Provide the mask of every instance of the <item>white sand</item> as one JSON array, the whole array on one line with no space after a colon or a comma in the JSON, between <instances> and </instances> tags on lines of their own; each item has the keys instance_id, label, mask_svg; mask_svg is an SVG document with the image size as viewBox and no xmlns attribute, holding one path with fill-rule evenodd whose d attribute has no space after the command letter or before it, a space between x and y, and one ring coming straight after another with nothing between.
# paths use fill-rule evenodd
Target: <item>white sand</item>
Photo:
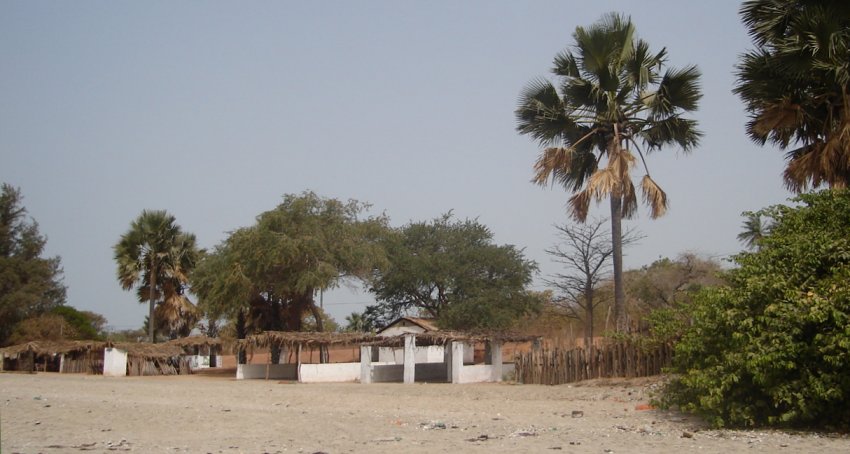
<instances>
[{"instance_id":1,"label":"white sand","mask_svg":"<svg viewBox=\"0 0 850 454\"><path fill-rule=\"evenodd\" d=\"M719 431L702 429L698 421L670 411L636 410L656 387L652 381L594 381L579 385L545 386L500 384L464 385L436 384L317 384L307 385L258 380L241 381L205 376L108 378L102 376L0 373L0 445L3 453L115 452L270 453L297 452L309 453L508 452L568 452L572 453L681 452L732 453L739 452L850 453L850 437L815 434L792 434L770 431Z\"/></svg>"}]
</instances>

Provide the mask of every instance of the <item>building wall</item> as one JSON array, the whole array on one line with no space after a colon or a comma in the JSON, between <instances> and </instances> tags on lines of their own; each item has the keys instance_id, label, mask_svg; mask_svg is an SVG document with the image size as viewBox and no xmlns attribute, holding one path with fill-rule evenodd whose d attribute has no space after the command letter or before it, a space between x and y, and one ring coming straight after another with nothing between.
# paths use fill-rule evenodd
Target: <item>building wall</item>
<instances>
[{"instance_id":1,"label":"building wall","mask_svg":"<svg viewBox=\"0 0 850 454\"><path fill-rule=\"evenodd\" d=\"M493 382L494 366L490 365L482 365L465 365L461 370L460 379L460 383L470 383ZM502 380L514 374L514 363L504 363L502 366Z\"/></svg>"},{"instance_id":2,"label":"building wall","mask_svg":"<svg viewBox=\"0 0 850 454\"><path fill-rule=\"evenodd\" d=\"M360 378L360 363L328 363L326 364L302 364L300 371L300 381L304 383L343 382L353 382Z\"/></svg>"},{"instance_id":3,"label":"building wall","mask_svg":"<svg viewBox=\"0 0 850 454\"><path fill-rule=\"evenodd\" d=\"M440 363L444 362L444 346L433 346L415 347L414 356L416 363ZM403 364L403 347L396 348L390 347L379 347L378 361L382 362L399 364ZM470 364L474 362L474 349L467 344L464 344L464 363Z\"/></svg>"},{"instance_id":4,"label":"building wall","mask_svg":"<svg viewBox=\"0 0 850 454\"><path fill-rule=\"evenodd\" d=\"M391 382L403 382L403 374L404 368L403 364L384 364L372 363L372 383Z\"/></svg>"},{"instance_id":5,"label":"building wall","mask_svg":"<svg viewBox=\"0 0 850 454\"><path fill-rule=\"evenodd\" d=\"M425 330L420 326L412 323L406 320L402 320L397 323L391 326L380 332L380 336L391 337L403 334L412 333L416 334L423 333Z\"/></svg>"},{"instance_id":6,"label":"building wall","mask_svg":"<svg viewBox=\"0 0 850 454\"><path fill-rule=\"evenodd\" d=\"M265 379L268 366L268 378L272 379L297 380L297 364L237 364L236 380L247 379Z\"/></svg>"},{"instance_id":7,"label":"building wall","mask_svg":"<svg viewBox=\"0 0 850 454\"><path fill-rule=\"evenodd\" d=\"M103 376L127 376L127 352L116 348L107 348L104 350L103 371Z\"/></svg>"}]
</instances>

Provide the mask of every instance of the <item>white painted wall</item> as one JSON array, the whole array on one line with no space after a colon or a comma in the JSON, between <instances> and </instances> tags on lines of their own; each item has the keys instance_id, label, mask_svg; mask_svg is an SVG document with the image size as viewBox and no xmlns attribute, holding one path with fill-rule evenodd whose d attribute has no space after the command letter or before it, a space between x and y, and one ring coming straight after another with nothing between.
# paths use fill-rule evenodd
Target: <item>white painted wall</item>
<instances>
[{"instance_id":1,"label":"white painted wall","mask_svg":"<svg viewBox=\"0 0 850 454\"><path fill-rule=\"evenodd\" d=\"M493 382L503 381L514 373L516 366L512 363L504 363L501 368L501 374L497 376L496 368L491 365L466 365L462 367L459 379L459 383L470 383Z\"/></svg>"},{"instance_id":2,"label":"white painted wall","mask_svg":"<svg viewBox=\"0 0 850 454\"><path fill-rule=\"evenodd\" d=\"M493 381L493 366L489 365L466 365L461 368L459 380L459 383L472 383L489 382Z\"/></svg>"},{"instance_id":3,"label":"white painted wall","mask_svg":"<svg viewBox=\"0 0 850 454\"><path fill-rule=\"evenodd\" d=\"M304 383L343 382L352 382L360 378L360 362L356 363L340 363L318 364L302 364L300 371L300 381Z\"/></svg>"},{"instance_id":4,"label":"white painted wall","mask_svg":"<svg viewBox=\"0 0 850 454\"><path fill-rule=\"evenodd\" d=\"M104 355L103 376L109 376L122 377L127 375L127 352L116 348L105 348Z\"/></svg>"},{"instance_id":5,"label":"white painted wall","mask_svg":"<svg viewBox=\"0 0 850 454\"><path fill-rule=\"evenodd\" d=\"M247 379L265 379L268 365L268 379L274 379L297 380L297 366L294 364L237 364L236 380Z\"/></svg>"},{"instance_id":6,"label":"white painted wall","mask_svg":"<svg viewBox=\"0 0 850 454\"><path fill-rule=\"evenodd\" d=\"M414 347L414 355L416 363L442 363L444 360L444 346L435 345L435 346ZM403 348L383 347L379 347L378 360L382 362L398 364L403 364ZM474 351L468 347L464 349L464 362L472 362Z\"/></svg>"}]
</instances>

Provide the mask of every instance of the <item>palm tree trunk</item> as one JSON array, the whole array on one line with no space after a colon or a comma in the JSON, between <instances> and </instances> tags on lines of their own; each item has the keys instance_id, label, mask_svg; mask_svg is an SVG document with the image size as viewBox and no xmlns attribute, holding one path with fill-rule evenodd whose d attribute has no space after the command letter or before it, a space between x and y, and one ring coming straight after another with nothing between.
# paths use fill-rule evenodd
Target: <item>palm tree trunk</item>
<instances>
[{"instance_id":1,"label":"palm tree trunk","mask_svg":"<svg viewBox=\"0 0 850 454\"><path fill-rule=\"evenodd\" d=\"M151 273L149 293L149 321L148 326L150 342L154 343L156 342L155 331L155 299L156 275L156 257L155 252L152 252L151 265Z\"/></svg>"},{"instance_id":2,"label":"palm tree trunk","mask_svg":"<svg viewBox=\"0 0 850 454\"><path fill-rule=\"evenodd\" d=\"M318 332L324 332L324 326L320 311L318 309L312 297L313 293L311 288L308 294L308 302L310 310L316 322L316 328ZM329 362L329 354L327 346L320 346L320 363L325 363Z\"/></svg>"},{"instance_id":3,"label":"palm tree trunk","mask_svg":"<svg viewBox=\"0 0 850 454\"><path fill-rule=\"evenodd\" d=\"M612 247L614 283L614 318L615 328L617 332L625 332L626 328L625 311L625 297L623 279L622 233L622 200L621 196L612 194L610 198L611 218Z\"/></svg>"}]
</instances>

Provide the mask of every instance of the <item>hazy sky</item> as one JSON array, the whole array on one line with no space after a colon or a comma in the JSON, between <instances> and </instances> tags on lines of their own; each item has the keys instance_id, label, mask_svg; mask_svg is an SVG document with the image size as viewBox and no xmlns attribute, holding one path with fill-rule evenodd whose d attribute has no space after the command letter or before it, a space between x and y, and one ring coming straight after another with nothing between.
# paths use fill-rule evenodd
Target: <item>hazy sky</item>
<instances>
[{"instance_id":1,"label":"hazy sky","mask_svg":"<svg viewBox=\"0 0 850 454\"><path fill-rule=\"evenodd\" d=\"M560 188L540 188L529 183L538 148L529 138L516 134L514 112L519 92L532 78L548 75L554 55L572 43L571 34L577 25L589 25L609 10L631 14L639 34L656 49L667 46L672 66L697 64L703 73L704 100L695 116L705 134L700 147L686 157L673 148L649 156L653 178L667 191L672 205L666 217L652 222L643 208L638 218L627 223L647 235L641 244L626 251L625 267L636 267L686 251L724 257L739 250L740 212L786 201L789 196L781 184L783 152L753 145L743 133L746 117L741 102L731 93L737 56L752 46L739 20L737 1L508 1L114 2L0 1L0 180L22 188L25 206L48 238L47 254L61 256L70 306L104 314L114 329L139 328L147 310L117 284L111 248L143 209L166 209L206 247L213 247L235 228L252 224L256 215L277 205L283 194L314 190L322 196L367 201L398 225L433 218L451 209L460 217L475 217L493 230L497 242L515 244L540 263L542 278L558 270L544 252L556 239L552 224L565 222L567 194ZM327 309L339 321L372 298L344 288L324 296ZM593 212L604 217L607 204Z\"/></svg>"}]
</instances>

